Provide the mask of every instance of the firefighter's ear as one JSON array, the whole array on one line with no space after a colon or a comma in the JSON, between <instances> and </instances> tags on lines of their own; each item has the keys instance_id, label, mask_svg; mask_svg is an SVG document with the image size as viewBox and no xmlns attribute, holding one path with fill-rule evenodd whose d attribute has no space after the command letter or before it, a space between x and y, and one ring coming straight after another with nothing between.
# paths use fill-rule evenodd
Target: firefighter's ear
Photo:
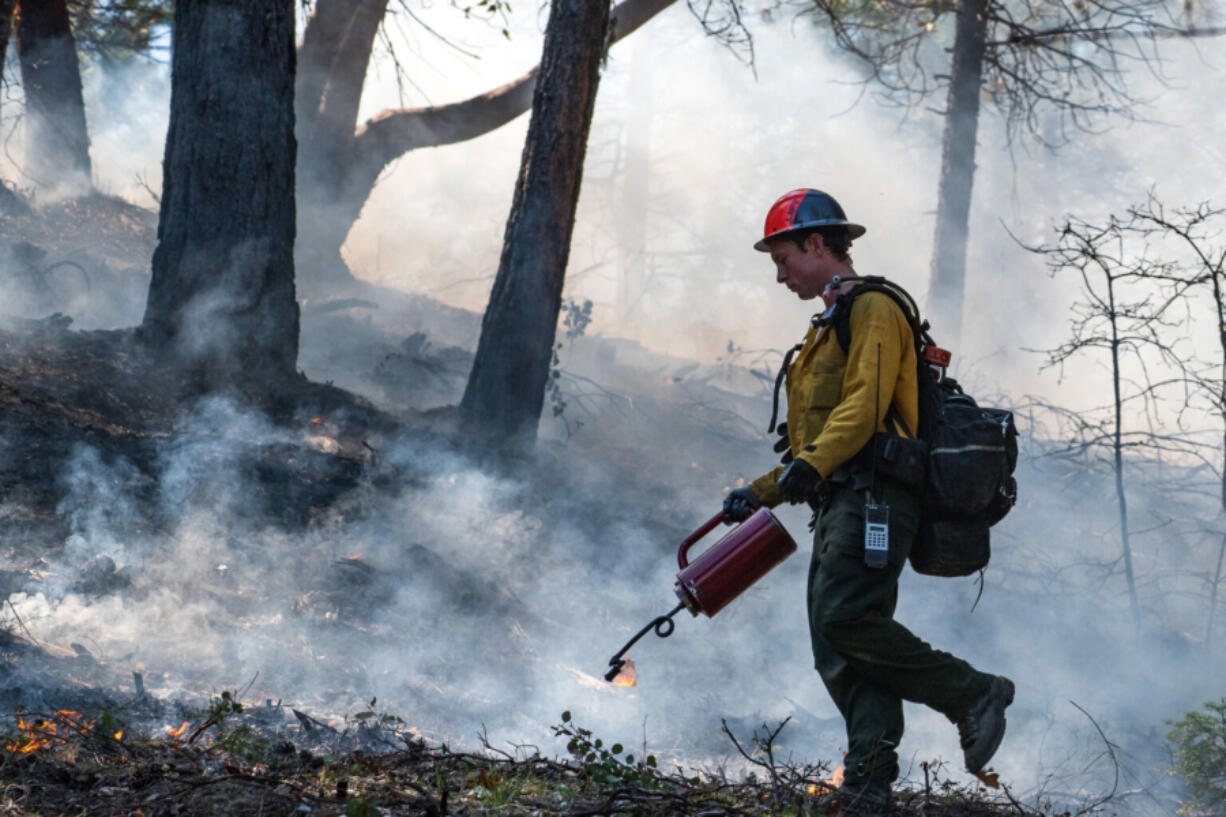
<instances>
[{"instance_id":1,"label":"firefighter's ear","mask_svg":"<svg viewBox=\"0 0 1226 817\"><path fill-rule=\"evenodd\" d=\"M807 251L816 251L819 256L827 253L823 237L820 233L815 231L810 233L806 238L805 245Z\"/></svg>"}]
</instances>

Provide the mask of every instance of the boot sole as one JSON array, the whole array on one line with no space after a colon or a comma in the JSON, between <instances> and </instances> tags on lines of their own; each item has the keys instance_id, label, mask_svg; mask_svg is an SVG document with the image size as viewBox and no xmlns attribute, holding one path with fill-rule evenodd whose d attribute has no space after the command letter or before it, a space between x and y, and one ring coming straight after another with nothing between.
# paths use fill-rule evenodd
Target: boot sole
<instances>
[{"instance_id":1,"label":"boot sole","mask_svg":"<svg viewBox=\"0 0 1226 817\"><path fill-rule=\"evenodd\" d=\"M967 771L973 774L980 772L992 758L1003 740L1007 725L1007 721L1004 715L1004 710L1014 701L1015 687L1012 681L1002 676L997 676L999 684L993 683L993 703L999 702L1000 721L1000 728L995 734L993 741L989 744L983 761L974 769L967 763Z\"/></svg>"}]
</instances>

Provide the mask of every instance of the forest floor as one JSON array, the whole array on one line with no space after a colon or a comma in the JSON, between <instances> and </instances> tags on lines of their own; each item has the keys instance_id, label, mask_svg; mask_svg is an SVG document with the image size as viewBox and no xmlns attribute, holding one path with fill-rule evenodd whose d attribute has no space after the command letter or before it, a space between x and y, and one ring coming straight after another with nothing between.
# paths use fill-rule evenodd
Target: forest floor
<instances>
[{"instance_id":1,"label":"forest floor","mask_svg":"<svg viewBox=\"0 0 1226 817\"><path fill-rule=\"evenodd\" d=\"M798 768L760 757L758 773L734 779L724 773L658 769L654 756L636 758L619 745L607 746L564 716L554 732L569 740L570 758L551 760L529 746L461 753L393 729L375 715L355 733L396 738L402 747L378 751L338 750L340 732L299 715L305 730L298 742L266 736L257 729L215 717L215 723L186 721L166 737L130 739L117 730L117 720L104 724L65 712L43 719L27 716L22 733L8 736L0 767L0 813L7 815L124 815L194 817L209 815L341 815L357 817L384 815L515 815L587 817L616 814L713 816L734 815L850 817L888 814L903 817L977 817L1010 813L1023 817L1036 813L1023 808L1006 789L961 788L936 777L927 788L896 788L891 804L872 806L842 799L820 767ZM345 730L351 748L355 737Z\"/></svg>"}]
</instances>

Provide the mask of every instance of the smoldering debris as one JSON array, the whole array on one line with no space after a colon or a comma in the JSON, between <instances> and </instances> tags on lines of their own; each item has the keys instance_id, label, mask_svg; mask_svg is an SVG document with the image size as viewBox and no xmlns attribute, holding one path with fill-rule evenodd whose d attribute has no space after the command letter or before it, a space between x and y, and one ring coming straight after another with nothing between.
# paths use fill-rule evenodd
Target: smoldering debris
<instances>
[{"instance_id":1,"label":"smoldering debris","mask_svg":"<svg viewBox=\"0 0 1226 817\"><path fill-rule=\"evenodd\" d=\"M333 728L296 711L301 729L289 737L266 728L279 718L281 706L270 704L230 714L197 741L188 736L187 724L154 739L129 737L113 719L103 724L72 711L26 716L11 743L18 753L5 768L23 781L21 797L11 806L13 814L72 813L86 809L97 815L172 814L187 817L216 814L420 815L477 814L594 815L625 813L695 817L793 813L858 816L886 813L903 817L987 817L1006 809L1022 817L1037 815L987 774L984 785L961 786L943 776L939 764L925 769L924 785L900 789L887 809L841 795L837 790L840 772L822 764L795 764L778 756L767 729L743 746L732 739L756 771L746 776L675 766L617 743L606 743L563 712L550 729L568 747L563 758L546 756L535 746L497 747L484 738L480 752L456 751L422 737L413 727L366 712L360 721Z\"/></svg>"}]
</instances>

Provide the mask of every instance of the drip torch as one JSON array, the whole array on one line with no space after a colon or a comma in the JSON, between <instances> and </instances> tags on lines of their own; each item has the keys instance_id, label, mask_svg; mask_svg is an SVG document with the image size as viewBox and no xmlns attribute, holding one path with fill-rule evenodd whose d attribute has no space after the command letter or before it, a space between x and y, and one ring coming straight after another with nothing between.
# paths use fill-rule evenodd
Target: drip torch
<instances>
[{"instance_id":1,"label":"drip torch","mask_svg":"<svg viewBox=\"0 0 1226 817\"><path fill-rule=\"evenodd\" d=\"M610 668L604 677L611 683L622 670L627 660L622 656L651 629L661 638L669 637L675 628L674 616L683 609L688 609L695 618L700 613L712 617L795 551L798 547L788 532L768 508L760 508L691 562L688 558L689 549L723 521L722 510L687 537L678 548L677 557L680 570L674 587L679 603L668 613L654 619L629 640L609 661Z\"/></svg>"}]
</instances>

